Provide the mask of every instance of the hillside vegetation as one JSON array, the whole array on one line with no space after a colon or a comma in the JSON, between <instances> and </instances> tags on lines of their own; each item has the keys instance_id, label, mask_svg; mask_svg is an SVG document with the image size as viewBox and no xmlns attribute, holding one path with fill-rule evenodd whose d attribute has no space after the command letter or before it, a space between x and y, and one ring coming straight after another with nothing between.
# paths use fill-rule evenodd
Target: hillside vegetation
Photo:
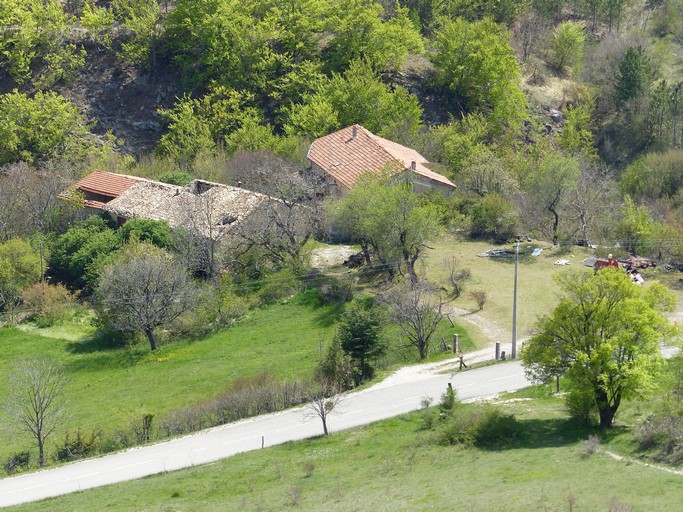
<instances>
[{"instance_id":1,"label":"hillside vegetation","mask_svg":"<svg viewBox=\"0 0 683 512\"><path fill-rule=\"evenodd\" d=\"M267 0L199 2L142 0L44 2L23 0L2 3L1 67L0 136L5 173L30 183L32 168L51 176L40 201L31 199L23 208L40 203L39 212L15 212L20 221L3 223L2 238L61 229L68 220L48 215L55 195L70 180L95 168L156 177L180 172L230 183L237 182L240 167L271 166L262 152L275 153L296 170L307 164L302 158L311 139L356 122L384 137L418 149L461 186L452 204L455 224L477 236L507 238L512 234L531 233L554 242L579 239L618 244L627 251L676 262L680 256L680 196L683 131L681 88L683 69L680 0L577 2L539 0L488 2L412 0L399 1L357 0L340 8L336 0L298 0L281 5ZM255 180L242 180L246 186L256 187Z\"/></svg>"},{"instance_id":2,"label":"hillside vegetation","mask_svg":"<svg viewBox=\"0 0 683 512\"><path fill-rule=\"evenodd\" d=\"M563 270L562 259L579 269L585 256L646 257L645 280L662 280L680 296L683 242L683 1L445 0L0 0L0 296L0 391L7 410L1 435L7 441L17 427L22 391L40 367L57 380L60 402L72 402L70 419L63 417L47 435L23 431L21 445L6 443L0 453L8 473L145 442L300 403L321 389L331 393L363 386L400 364L447 356L456 331L465 350L510 338L514 240L520 241L518 338L534 335L538 319L558 304L554 276ZM230 217L218 219L208 202L197 207L202 224L236 226L220 241L193 225L172 228L168 222L133 217L118 227L108 215L94 216L79 193L63 194L76 180L98 169L184 186L198 178L267 194L252 222ZM365 177L339 199L328 198L305 157L312 140L357 123L377 135L417 150L458 187L452 194L415 194L411 186L378 173ZM313 254L326 243L348 243L357 253L346 266L315 266ZM464 326L468 317L495 323L493 332ZM590 423L594 404L583 394L584 421ZM673 301L665 293L652 309L671 309ZM476 256L492 248L508 251L504 258Z\"/></svg>"}]
</instances>

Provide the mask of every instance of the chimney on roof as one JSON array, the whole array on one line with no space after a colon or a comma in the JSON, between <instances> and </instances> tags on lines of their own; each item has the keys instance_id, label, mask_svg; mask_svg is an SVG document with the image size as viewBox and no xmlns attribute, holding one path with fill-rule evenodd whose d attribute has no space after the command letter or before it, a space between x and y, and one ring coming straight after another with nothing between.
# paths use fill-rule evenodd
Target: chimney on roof
<instances>
[{"instance_id":1,"label":"chimney on roof","mask_svg":"<svg viewBox=\"0 0 683 512\"><path fill-rule=\"evenodd\" d=\"M242 183L241 181L237 181L237 185L236 183L237 188L242 188Z\"/></svg>"},{"instance_id":2,"label":"chimney on roof","mask_svg":"<svg viewBox=\"0 0 683 512\"><path fill-rule=\"evenodd\" d=\"M410 167L412 171L416 171L416 161L411 161L411 163Z\"/></svg>"},{"instance_id":3,"label":"chimney on roof","mask_svg":"<svg viewBox=\"0 0 683 512\"><path fill-rule=\"evenodd\" d=\"M357 135L357 126L354 125L352 128L352 139L356 139Z\"/></svg>"}]
</instances>

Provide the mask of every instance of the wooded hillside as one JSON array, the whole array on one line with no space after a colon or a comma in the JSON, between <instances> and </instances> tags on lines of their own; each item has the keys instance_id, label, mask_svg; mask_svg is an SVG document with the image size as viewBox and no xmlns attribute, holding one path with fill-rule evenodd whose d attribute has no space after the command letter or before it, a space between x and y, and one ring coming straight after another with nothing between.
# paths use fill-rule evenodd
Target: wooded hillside
<instances>
[{"instance_id":1,"label":"wooded hillside","mask_svg":"<svg viewBox=\"0 0 683 512\"><path fill-rule=\"evenodd\" d=\"M65 230L69 218L56 213L56 193L74 179L96 169L176 180L186 175L233 183L236 168L267 167L275 156L294 170L308 166L304 156L312 139L357 122L380 136L417 149L460 187L456 197L442 204L446 223L473 236L503 239L523 232L557 242L582 240L624 246L626 250L680 264L682 256L683 114L683 2L679 0L524 0L344 0L200 0L0 0L0 160L3 186L0 195L0 239Z\"/></svg>"}]
</instances>

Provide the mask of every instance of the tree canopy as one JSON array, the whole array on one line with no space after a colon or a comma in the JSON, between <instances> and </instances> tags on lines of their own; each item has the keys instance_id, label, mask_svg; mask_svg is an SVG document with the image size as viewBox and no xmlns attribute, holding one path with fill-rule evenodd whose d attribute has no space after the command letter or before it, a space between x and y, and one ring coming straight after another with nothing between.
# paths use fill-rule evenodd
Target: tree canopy
<instances>
[{"instance_id":1,"label":"tree canopy","mask_svg":"<svg viewBox=\"0 0 683 512\"><path fill-rule=\"evenodd\" d=\"M659 349L659 342L674 334L674 330L662 313L673 309L675 298L665 287L656 283L646 288L634 284L623 270L609 268L596 272L571 272L559 275L557 280L562 292L561 300L552 313L539 321L537 334L524 344L522 358L527 374L535 380L545 381L564 373L570 381L571 389L570 394L587 396L589 404L597 410L602 428L613 426L614 417L623 399L638 396L645 396L650 392L662 358Z\"/></svg>"},{"instance_id":2,"label":"tree canopy","mask_svg":"<svg viewBox=\"0 0 683 512\"><path fill-rule=\"evenodd\" d=\"M481 112L487 117L491 117L491 128L494 129L498 124L515 127L521 121L526 103L525 97L520 88L520 67L512 49L509 45L506 32L489 18L470 23L460 18L455 20L443 19L434 41L435 52L431 57L435 67L437 82L447 87L457 96L466 112Z\"/></svg>"},{"instance_id":3,"label":"tree canopy","mask_svg":"<svg viewBox=\"0 0 683 512\"><path fill-rule=\"evenodd\" d=\"M387 181L385 176L375 175L362 180L337 203L331 207L331 212L339 226L358 241L366 252L370 247L374 250L384 270L393 273L396 267L400 270L405 269L412 283L418 282L415 266L418 259L423 253L429 242L437 237L441 230L438 212L435 204L423 201L418 195L413 192L411 184L398 181Z\"/></svg>"},{"instance_id":4,"label":"tree canopy","mask_svg":"<svg viewBox=\"0 0 683 512\"><path fill-rule=\"evenodd\" d=\"M78 156L88 147L88 132L84 116L71 102L55 92L38 92L32 97L17 91L0 95L0 165L18 161L37 162L60 156Z\"/></svg>"}]
</instances>

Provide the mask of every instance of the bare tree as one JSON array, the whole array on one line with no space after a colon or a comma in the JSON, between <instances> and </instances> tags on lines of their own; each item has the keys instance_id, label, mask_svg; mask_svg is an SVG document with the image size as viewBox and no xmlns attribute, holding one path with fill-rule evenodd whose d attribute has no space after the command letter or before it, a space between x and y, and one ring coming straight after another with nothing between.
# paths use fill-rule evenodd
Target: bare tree
<instances>
[{"instance_id":1,"label":"bare tree","mask_svg":"<svg viewBox=\"0 0 683 512\"><path fill-rule=\"evenodd\" d=\"M189 267L195 272L199 272L211 278L215 277L220 272L219 252L222 224L225 208L221 208L221 201L220 196L209 192L187 195L185 209L186 236L184 242L189 244L185 256L191 258Z\"/></svg>"},{"instance_id":2,"label":"bare tree","mask_svg":"<svg viewBox=\"0 0 683 512\"><path fill-rule=\"evenodd\" d=\"M256 248L262 250L266 257L278 266L290 263L298 265L303 263L302 249L311 237L322 227L322 209L319 201L320 183L314 179L308 179L281 158L269 153L260 152L251 154L252 167L245 169L244 161L234 173L234 179L241 185L269 196L273 200L260 202L252 213L245 219L237 224L230 234L233 238L231 248L235 254L240 255Z\"/></svg>"},{"instance_id":3,"label":"bare tree","mask_svg":"<svg viewBox=\"0 0 683 512\"><path fill-rule=\"evenodd\" d=\"M412 285L408 284L399 285L388 292L386 299L390 308L390 317L399 327L407 340L406 346L417 348L421 360L429 355L431 338L439 323L443 319L445 302L439 295L434 287L425 281L420 281Z\"/></svg>"},{"instance_id":4,"label":"bare tree","mask_svg":"<svg viewBox=\"0 0 683 512\"><path fill-rule=\"evenodd\" d=\"M522 62L526 62L531 53L548 30L548 22L539 12L534 9L530 9L520 17L514 31L515 38L517 45L521 51L521 58Z\"/></svg>"},{"instance_id":5,"label":"bare tree","mask_svg":"<svg viewBox=\"0 0 683 512\"><path fill-rule=\"evenodd\" d=\"M106 317L114 328L123 331L139 331L145 334L152 350L157 348L154 331L157 327L169 324L180 315L191 308L195 301L196 290L185 269L164 251L149 244L141 243L128 248L117 261L105 266L102 271L97 292Z\"/></svg>"},{"instance_id":6,"label":"bare tree","mask_svg":"<svg viewBox=\"0 0 683 512\"><path fill-rule=\"evenodd\" d=\"M615 189L612 173L606 166L596 163L580 160L580 172L575 189L571 190L571 196L569 200L569 207L572 218L574 233L579 235L581 239L588 241L591 233L595 233L597 220L605 218L611 208L616 209L615 203L610 196L614 196Z\"/></svg>"},{"instance_id":7,"label":"bare tree","mask_svg":"<svg viewBox=\"0 0 683 512\"><path fill-rule=\"evenodd\" d=\"M462 290L463 282L471 278L471 273L469 269L464 269L460 268L456 257L444 258L444 266L448 273L448 278L453 290L452 295L454 299L460 297Z\"/></svg>"},{"instance_id":8,"label":"bare tree","mask_svg":"<svg viewBox=\"0 0 683 512\"><path fill-rule=\"evenodd\" d=\"M78 213L75 205L59 200L59 196L69 185L72 181L71 171L64 169L57 163L38 169L21 162L0 168L0 240L22 235L32 234L37 231L47 233L66 223Z\"/></svg>"},{"instance_id":9,"label":"bare tree","mask_svg":"<svg viewBox=\"0 0 683 512\"><path fill-rule=\"evenodd\" d=\"M18 431L31 434L35 439L38 445L40 465L45 465L45 442L65 419L66 407L59 400L65 388L69 382L63 367L57 365L51 360L47 358L32 358L15 363L8 377L8 393L5 404L5 409L11 418L16 422L15 426Z\"/></svg>"},{"instance_id":10,"label":"bare tree","mask_svg":"<svg viewBox=\"0 0 683 512\"><path fill-rule=\"evenodd\" d=\"M320 380L320 387L313 396L312 401L307 404L304 409L304 417L307 419L318 417L322 422L324 436L329 436L328 426L327 422L330 415L334 412L336 408L345 398L345 394L341 393L337 384L330 380Z\"/></svg>"}]
</instances>

